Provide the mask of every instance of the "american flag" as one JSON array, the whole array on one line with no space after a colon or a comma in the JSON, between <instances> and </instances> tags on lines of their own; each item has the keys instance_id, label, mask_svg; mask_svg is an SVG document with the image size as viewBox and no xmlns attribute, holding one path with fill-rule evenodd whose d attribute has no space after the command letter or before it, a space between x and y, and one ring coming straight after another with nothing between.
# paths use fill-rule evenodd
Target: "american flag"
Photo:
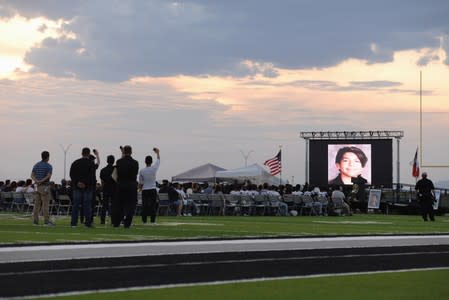
<instances>
[{"instance_id":1,"label":"american flag","mask_svg":"<svg viewBox=\"0 0 449 300\"><path fill-rule=\"evenodd\" d=\"M416 178L419 177L420 173L420 171L418 159L418 149L417 147L415 154L413 162L412 172L412 176Z\"/></svg>"},{"instance_id":2,"label":"american flag","mask_svg":"<svg viewBox=\"0 0 449 300\"><path fill-rule=\"evenodd\" d=\"M282 169L281 158L281 150L279 150L278 154L274 157L265 161L264 164L266 166L270 169L270 172L273 176L278 174L281 173Z\"/></svg>"}]
</instances>

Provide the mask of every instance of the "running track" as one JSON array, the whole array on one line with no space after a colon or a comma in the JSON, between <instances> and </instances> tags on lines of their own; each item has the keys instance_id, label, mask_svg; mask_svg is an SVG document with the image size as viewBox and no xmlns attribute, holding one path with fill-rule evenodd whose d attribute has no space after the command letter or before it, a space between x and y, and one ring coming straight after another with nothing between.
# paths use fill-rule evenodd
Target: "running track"
<instances>
[{"instance_id":1,"label":"running track","mask_svg":"<svg viewBox=\"0 0 449 300\"><path fill-rule=\"evenodd\" d=\"M120 243L0 247L0 296L5 298L47 294L138 287L148 287L164 285L201 283L315 275L431 268L449 268L449 235L410 235L404 236L317 237L311 238L248 239L236 240L170 241L133 243Z\"/></svg>"}]
</instances>

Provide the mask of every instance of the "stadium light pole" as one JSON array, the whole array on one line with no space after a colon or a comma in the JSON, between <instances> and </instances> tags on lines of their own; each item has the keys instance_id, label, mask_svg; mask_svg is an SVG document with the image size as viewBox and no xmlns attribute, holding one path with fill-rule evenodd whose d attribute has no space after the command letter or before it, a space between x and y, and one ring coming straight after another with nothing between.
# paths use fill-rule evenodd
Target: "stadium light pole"
<instances>
[{"instance_id":1,"label":"stadium light pole","mask_svg":"<svg viewBox=\"0 0 449 300\"><path fill-rule=\"evenodd\" d=\"M64 180L66 180L66 156L68 151L72 144L70 144L67 146L66 147L61 144L60 145L60 146L64 153Z\"/></svg>"},{"instance_id":2,"label":"stadium light pole","mask_svg":"<svg viewBox=\"0 0 449 300\"><path fill-rule=\"evenodd\" d=\"M241 153L244 158L245 162L245 167L247 167L247 161L251 153L255 152L256 151L252 150L249 151L245 154L243 150L240 150Z\"/></svg>"}]
</instances>

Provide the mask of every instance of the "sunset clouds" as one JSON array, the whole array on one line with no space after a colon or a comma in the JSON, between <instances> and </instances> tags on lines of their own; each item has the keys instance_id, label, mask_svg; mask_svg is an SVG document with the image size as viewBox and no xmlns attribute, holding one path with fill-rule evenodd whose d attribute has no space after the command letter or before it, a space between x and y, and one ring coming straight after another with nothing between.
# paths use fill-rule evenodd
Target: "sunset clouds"
<instances>
[{"instance_id":1,"label":"sunset clouds","mask_svg":"<svg viewBox=\"0 0 449 300\"><path fill-rule=\"evenodd\" d=\"M133 144L136 158L141 162L153 146L160 146L162 155L161 178L167 178L200 164L210 162L226 168L240 167L243 163L241 151L255 150L248 162L261 164L266 158L275 154L279 145L283 145L284 178L301 184L304 179L304 143L299 138L300 131L328 130L404 130L405 136L401 142L401 166L404 182L412 181L409 163L419 142L419 72L423 73L425 159L440 163L449 161L443 154L449 147L444 138L448 127L449 92L448 23L449 6L445 1L415 2L404 7L393 1L344 1L338 4L333 1L241 1L237 2L207 1L61 1L54 5L52 1L0 1L0 106L0 124L3 129L3 138L8 140L1 163L0 178L22 179L29 176L29 169L44 148L51 151L57 181L62 177L62 153L59 144L73 144L68 157L70 161L78 157L82 146L97 147L102 155L116 154L119 144ZM445 170L431 170L442 179L448 176Z\"/></svg>"}]
</instances>

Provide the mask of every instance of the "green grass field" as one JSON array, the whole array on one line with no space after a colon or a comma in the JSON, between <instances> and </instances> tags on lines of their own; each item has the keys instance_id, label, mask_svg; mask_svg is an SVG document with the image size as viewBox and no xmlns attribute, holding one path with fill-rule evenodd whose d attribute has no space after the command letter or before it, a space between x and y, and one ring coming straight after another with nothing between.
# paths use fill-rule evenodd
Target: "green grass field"
<instances>
[{"instance_id":1,"label":"green grass field","mask_svg":"<svg viewBox=\"0 0 449 300\"><path fill-rule=\"evenodd\" d=\"M57 299L92 299L96 300L111 299L156 299L161 300L170 299L201 300L212 299L216 300L241 299L252 300L277 299L281 300L298 299L309 299L320 300L324 299L341 300L355 299L374 300L392 300L405 299L409 300L436 299L449 299L449 286L446 281L449 276L449 270L436 270L401 272L352 275L276 280L209 285L203 285L180 287L145 289L132 291L93 293L60 297ZM41 299L56 299L54 297Z\"/></svg>"},{"instance_id":2,"label":"green grass field","mask_svg":"<svg viewBox=\"0 0 449 300\"><path fill-rule=\"evenodd\" d=\"M33 226L30 215L0 213L0 245L97 242L112 241L141 241L216 238L268 237L289 237L361 235L420 234L449 234L449 216L437 217L436 222L423 222L419 216L400 215L360 214L349 217L164 217L159 217L157 226L144 226L138 216L130 229L113 228L109 225L95 224L95 228L89 229L82 226L71 228L69 217L55 217L56 227ZM325 299L368 299L449 299L449 286L447 282L449 270L436 270L386 273L355 275L331 276L235 283L135 290L119 292L104 292L66 296L56 298L71 299L192 299L198 300L207 299L310 299L318 300Z\"/></svg>"},{"instance_id":3,"label":"green grass field","mask_svg":"<svg viewBox=\"0 0 449 300\"><path fill-rule=\"evenodd\" d=\"M135 217L133 226L129 229L119 228L113 228L109 225L103 225L95 224L96 227L91 229L80 226L71 229L69 217L55 217L56 227L38 226L32 226L31 217L21 214L12 214L0 213L0 244L25 244L83 242L161 240L184 239L221 238L263 237L272 237L319 236L393 234L449 234L449 217L437 217L437 222L423 222L419 216L400 215L360 214L349 217L228 217L159 217L157 226L144 226L139 217Z\"/></svg>"}]
</instances>

